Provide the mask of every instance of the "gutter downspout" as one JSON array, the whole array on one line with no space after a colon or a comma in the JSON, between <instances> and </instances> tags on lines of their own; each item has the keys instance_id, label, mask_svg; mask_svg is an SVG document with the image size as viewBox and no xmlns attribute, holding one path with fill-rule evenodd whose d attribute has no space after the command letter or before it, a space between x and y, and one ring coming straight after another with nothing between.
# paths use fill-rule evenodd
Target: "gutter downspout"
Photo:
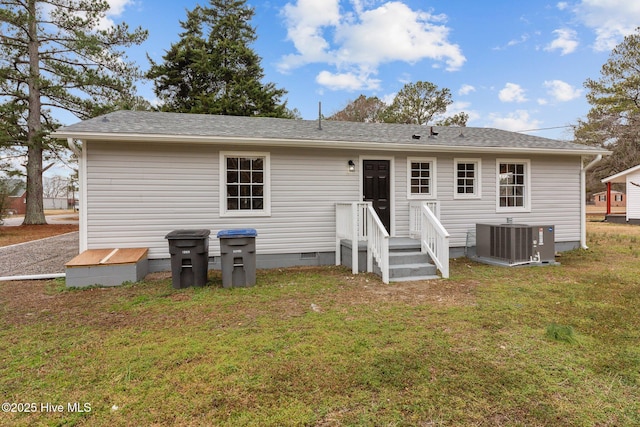
<instances>
[{"instance_id":1,"label":"gutter downspout","mask_svg":"<svg viewBox=\"0 0 640 427\"><path fill-rule=\"evenodd\" d=\"M586 172L602 160L602 154L598 154L596 158L587 165L582 167L580 172L581 194L581 205L580 242L581 248L586 250L588 247L586 244Z\"/></svg>"},{"instance_id":2,"label":"gutter downspout","mask_svg":"<svg viewBox=\"0 0 640 427\"><path fill-rule=\"evenodd\" d=\"M88 237L87 232L88 228L87 219L87 205L86 182L87 173L86 166L86 151L83 147L78 145L76 141L72 138L67 138L68 145L72 152L77 156L79 169L78 172L79 196L79 254L88 249Z\"/></svg>"}]
</instances>

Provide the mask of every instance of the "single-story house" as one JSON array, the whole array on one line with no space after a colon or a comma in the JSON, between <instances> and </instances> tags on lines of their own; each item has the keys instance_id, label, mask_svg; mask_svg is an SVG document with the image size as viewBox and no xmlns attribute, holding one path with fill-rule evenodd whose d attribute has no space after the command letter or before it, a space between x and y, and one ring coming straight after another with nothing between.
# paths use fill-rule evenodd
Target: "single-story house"
<instances>
[{"instance_id":1,"label":"single-story house","mask_svg":"<svg viewBox=\"0 0 640 427\"><path fill-rule=\"evenodd\" d=\"M623 216L611 214L610 207L614 205L608 205L607 214L607 221L616 222L624 222L632 224L640 224L640 164L626 170L603 179L602 182L607 184L608 191L614 193L611 189L611 184L616 183L622 183L626 184L626 214Z\"/></svg>"},{"instance_id":2,"label":"single-story house","mask_svg":"<svg viewBox=\"0 0 640 427\"><path fill-rule=\"evenodd\" d=\"M22 215L26 213L26 189L21 189L13 195L9 196L7 205L6 209L7 213L12 214L22 214Z\"/></svg>"},{"instance_id":3,"label":"single-story house","mask_svg":"<svg viewBox=\"0 0 640 427\"><path fill-rule=\"evenodd\" d=\"M604 191L592 194L591 201L594 206L601 207L626 207L626 194L623 192L611 190L610 195L610 200L609 200L607 191Z\"/></svg>"},{"instance_id":4,"label":"single-story house","mask_svg":"<svg viewBox=\"0 0 640 427\"><path fill-rule=\"evenodd\" d=\"M76 151L80 162L80 249L147 247L150 271L168 270L170 257L165 234L175 229L211 229L210 266L219 266L219 243L214 236L220 229L255 228L259 234L255 243L258 268L298 265L319 265L346 262L356 271L364 268L352 248L366 240L368 262L378 269L386 282L390 278L388 241L406 243L413 237L431 256L444 277L448 276L448 258L463 255L475 247L475 228L478 223L500 224L505 222L554 225L557 251L585 246L585 170L609 152L600 148L490 128L430 127L400 124L383 124L129 111L119 111L58 129L53 136L66 139ZM415 263L402 254L394 259L407 263L408 272ZM414 278L430 274L414 270L405 275Z\"/></svg>"}]
</instances>

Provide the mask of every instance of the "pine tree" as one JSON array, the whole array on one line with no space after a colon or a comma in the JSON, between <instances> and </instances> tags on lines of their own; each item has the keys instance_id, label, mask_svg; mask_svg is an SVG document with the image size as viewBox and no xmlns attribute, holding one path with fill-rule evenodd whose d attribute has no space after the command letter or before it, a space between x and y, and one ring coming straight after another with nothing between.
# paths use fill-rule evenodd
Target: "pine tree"
<instances>
[{"instance_id":1,"label":"pine tree","mask_svg":"<svg viewBox=\"0 0 640 427\"><path fill-rule=\"evenodd\" d=\"M150 57L151 67L146 77L154 80L154 91L163 104L160 108L164 111L250 116L292 117L291 113L280 100L287 91L278 88L272 83L262 83L264 72L260 64L261 59L250 46L256 39L255 29L249 24L254 14L254 9L248 7L245 0L210 0L210 6L199 6L188 12L186 21L181 21L182 32L179 41L173 44L163 57L163 63L155 63Z\"/></svg>"},{"instance_id":2,"label":"pine tree","mask_svg":"<svg viewBox=\"0 0 640 427\"><path fill-rule=\"evenodd\" d=\"M361 95L355 100L348 103L345 108L331 115L328 120L361 122L418 124L425 125L434 119L439 118L434 124L438 126L456 126L465 127L470 115L463 112L447 117L442 116L452 102L450 90L446 88L438 89L434 83L420 81L405 84L395 97L391 105L387 105L377 97L368 97Z\"/></svg>"},{"instance_id":3,"label":"pine tree","mask_svg":"<svg viewBox=\"0 0 640 427\"><path fill-rule=\"evenodd\" d=\"M114 108L115 104L131 104L133 99L134 81L138 76L137 66L123 60L125 55L117 47L142 43L148 34L139 28L131 33L125 23L106 29L99 29L99 25L109 8L109 4L103 0L88 1L78 0L0 0L0 99L4 101L0 108L0 134L5 145L23 145L27 151L27 202L24 224L45 224L42 194L43 153L55 143L47 135L58 125L53 118L53 112L58 109L69 111L81 119L92 117Z\"/></svg>"}]
</instances>

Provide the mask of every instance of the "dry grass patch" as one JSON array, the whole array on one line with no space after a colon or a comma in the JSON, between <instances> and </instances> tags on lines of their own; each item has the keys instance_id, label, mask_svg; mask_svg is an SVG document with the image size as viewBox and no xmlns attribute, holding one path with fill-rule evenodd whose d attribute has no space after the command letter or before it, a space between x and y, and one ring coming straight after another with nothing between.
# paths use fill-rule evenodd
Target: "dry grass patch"
<instances>
[{"instance_id":1,"label":"dry grass patch","mask_svg":"<svg viewBox=\"0 0 640 427\"><path fill-rule=\"evenodd\" d=\"M71 232L78 231L78 225L70 224L48 224L44 225L32 225L10 226L0 226L0 247L41 239Z\"/></svg>"}]
</instances>

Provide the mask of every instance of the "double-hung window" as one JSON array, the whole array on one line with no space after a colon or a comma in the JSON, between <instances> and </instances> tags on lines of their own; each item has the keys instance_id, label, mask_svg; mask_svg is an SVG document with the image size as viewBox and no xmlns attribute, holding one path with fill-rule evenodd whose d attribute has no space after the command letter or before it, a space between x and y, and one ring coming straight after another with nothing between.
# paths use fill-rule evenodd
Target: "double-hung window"
<instances>
[{"instance_id":1,"label":"double-hung window","mask_svg":"<svg viewBox=\"0 0 640 427\"><path fill-rule=\"evenodd\" d=\"M270 187L269 182L270 158L268 153L238 153L222 152L220 156L220 178L221 186L220 190L221 216L264 216L270 214Z\"/></svg>"},{"instance_id":2,"label":"double-hung window","mask_svg":"<svg viewBox=\"0 0 640 427\"><path fill-rule=\"evenodd\" d=\"M521 211L530 211L530 198L531 194L530 175L530 162L527 160L503 160L497 159L497 166L498 177L497 182L497 210L514 212Z\"/></svg>"},{"instance_id":3,"label":"double-hung window","mask_svg":"<svg viewBox=\"0 0 640 427\"><path fill-rule=\"evenodd\" d=\"M481 198L481 183L480 179L481 169L481 159L455 159L454 164L455 183L454 192L454 198L459 199L464 199Z\"/></svg>"},{"instance_id":4,"label":"double-hung window","mask_svg":"<svg viewBox=\"0 0 640 427\"><path fill-rule=\"evenodd\" d=\"M410 158L407 160L408 180L408 199L415 199L436 198L436 183L435 179L436 175L436 163L434 158Z\"/></svg>"}]
</instances>

